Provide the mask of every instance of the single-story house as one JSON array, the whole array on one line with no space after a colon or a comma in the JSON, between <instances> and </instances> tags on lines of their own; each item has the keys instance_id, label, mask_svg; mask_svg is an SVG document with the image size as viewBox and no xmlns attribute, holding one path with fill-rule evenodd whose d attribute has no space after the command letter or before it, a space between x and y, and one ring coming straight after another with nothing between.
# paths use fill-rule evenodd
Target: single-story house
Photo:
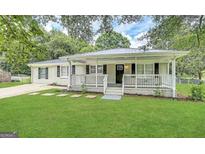
<instances>
[{"instance_id":1,"label":"single-story house","mask_svg":"<svg viewBox=\"0 0 205 154\"><path fill-rule=\"evenodd\" d=\"M58 85L64 85L68 87L68 90L76 91L80 91L85 90L91 92L101 92L105 94L114 94L118 95L129 94L154 95L162 95L168 97L176 97L176 67L175 60L179 57L186 55L189 51L163 50L140 50L132 48L118 48L116 49L112 49L93 52L71 55L60 57L54 60L42 61L28 64L31 68L31 77L33 83L52 84L54 83Z\"/></svg>"}]
</instances>

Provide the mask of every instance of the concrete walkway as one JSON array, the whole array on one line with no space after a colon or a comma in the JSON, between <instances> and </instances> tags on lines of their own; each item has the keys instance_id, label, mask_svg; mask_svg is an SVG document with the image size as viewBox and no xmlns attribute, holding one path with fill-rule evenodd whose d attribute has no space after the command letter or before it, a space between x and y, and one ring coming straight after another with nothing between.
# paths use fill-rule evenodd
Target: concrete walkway
<instances>
[{"instance_id":1,"label":"concrete walkway","mask_svg":"<svg viewBox=\"0 0 205 154\"><path fill-rule=\"evenodd\" d=\"M66 87L52 86L50 86L42 84L24 84L26 85L21 85L17 86L4 88L0 88L0 99L9 97L16 96L29 93L38 91L52 89L54 88L57 89L55 88L60 89L66 89Z\"/></svg>"}]
</instances>

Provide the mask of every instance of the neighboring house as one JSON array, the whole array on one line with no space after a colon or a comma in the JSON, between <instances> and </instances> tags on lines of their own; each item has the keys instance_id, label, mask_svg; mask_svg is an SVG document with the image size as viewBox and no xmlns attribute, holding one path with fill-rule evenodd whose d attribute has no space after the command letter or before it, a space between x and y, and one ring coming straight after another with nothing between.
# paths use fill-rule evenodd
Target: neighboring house
<instances>
[{"instance_id":1,"label":"neighboring house","mask_svg":"<svg viewBox=\"0 0 205 154\"><path fill-rule=\"evenodd\" d=\"M130 94L153 95L162 95L168 97L176 97L176 89L175 70L176 66L175 62L176 58L186 55L189 52L185 51L165 50L147 50L147 51L135 49L127 48L120 48L118 49L113 49L87 53L71 55L62 57L58 58L60 59L39 62L28 64L31 68L31 75L33 83L39 83L50 84L54 83L58 85L67 85L69 90L77 91L81 91L85 86L87 91L94 92L102 92L105 94L115 94L122 95L125 93Z\"/></svg>"},{"instance_id":2,"label":"neighboring house","mask_svg":"<svg viewBox=\"0 0 205 154\"><path fill-rule=\"evenodd\" d=\"M0 82L10 82L11 80L11 73L3 70L0 68Z\"/></svg>"}]
</instances>

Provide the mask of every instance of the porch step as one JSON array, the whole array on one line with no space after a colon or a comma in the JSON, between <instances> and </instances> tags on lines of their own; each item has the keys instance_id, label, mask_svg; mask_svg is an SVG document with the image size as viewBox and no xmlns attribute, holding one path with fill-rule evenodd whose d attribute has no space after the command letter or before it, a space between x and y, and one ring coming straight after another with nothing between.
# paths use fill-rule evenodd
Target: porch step
<instances>
[{"instance_id":1,"label":"porch step","mask_svg":"<svg viewBox=\"0 0 205 154\"><path fill-rule=\"evenodd\" d=\"M122 93L122 88L120 87L107 87L105 94L108 95L120 95L121 97Z\"/></svg>"}]
</instances>

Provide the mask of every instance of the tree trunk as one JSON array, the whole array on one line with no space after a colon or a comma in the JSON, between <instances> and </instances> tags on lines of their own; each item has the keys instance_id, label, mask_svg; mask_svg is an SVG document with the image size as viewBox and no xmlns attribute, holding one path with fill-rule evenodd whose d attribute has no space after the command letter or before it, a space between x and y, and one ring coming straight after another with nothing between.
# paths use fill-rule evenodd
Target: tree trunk
<instances>
[{"instance_id":1,"label":"tree trunk","mask_svg":"<svg viewBox=\"0 0 205 154\"><path fill-rule=\"evenodd\" d=\"M202 78L202 72L198 72L198 77L200 81Z\"/></svg>"},{"instance_id":2,"label":"tree trunk","mask_svg":"<svg viewBox=\"0 0 205 154\"><path fill-rule=\"evenodd\" d=\"M202 29L201 28L203 19L203 15L202 14L199 18L199 23L198 27L197 34L196 33L197 37L198 47L200 47L201 43L200 39L202 39L200 37Z\"/></svg>"}]
</instances>

